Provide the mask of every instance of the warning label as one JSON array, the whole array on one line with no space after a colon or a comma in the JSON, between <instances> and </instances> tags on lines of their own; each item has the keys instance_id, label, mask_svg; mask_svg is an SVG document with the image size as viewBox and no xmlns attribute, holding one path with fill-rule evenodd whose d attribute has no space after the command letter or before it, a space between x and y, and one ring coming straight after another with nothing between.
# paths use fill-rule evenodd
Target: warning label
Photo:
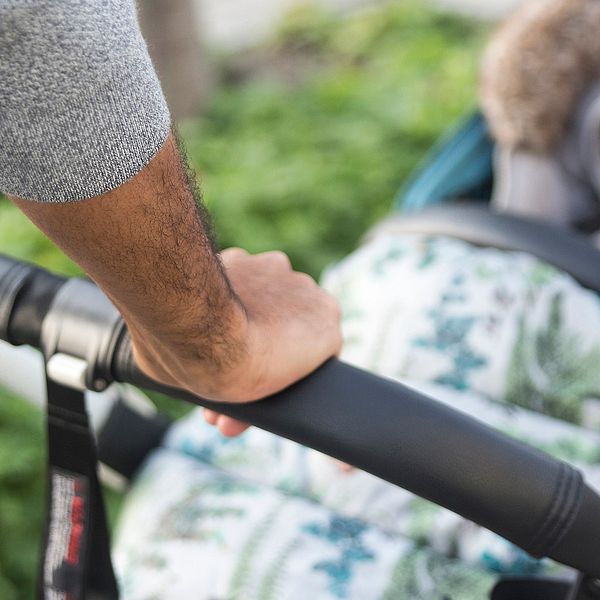
<instances>
[{"instance_id":1,"label":"warning label","mask_svg":"<svg viewBox=\"0 0 600 600\"><path fill-rule=\"evenodd\" d=\"M44 591L44 600L79 600L82 596L82 577L85 530L87 522L89 483L85 476L53 468L50 475L50 509L48 534L43 571Z\"/></svg>"}]
</instances>

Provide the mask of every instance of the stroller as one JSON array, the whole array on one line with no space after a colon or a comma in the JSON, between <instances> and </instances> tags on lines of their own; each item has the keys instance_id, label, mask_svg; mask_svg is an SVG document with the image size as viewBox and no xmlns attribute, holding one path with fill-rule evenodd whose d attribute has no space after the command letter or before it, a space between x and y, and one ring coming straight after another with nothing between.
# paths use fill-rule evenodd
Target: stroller
<instances>
[{"instance_id":1,"label":"stroller","mask_svg":"<svg viewBox=\"0 0 600 600\"><path fill-rule=\"evenodd\" d=\"M339 459L445 507L493 531L537 557L547 556L579 571L577 577L504 577L491 590L491 600L584 600L600 597L600 497L587 485L579 471L413 389L333 359L309 377L270 399L251 405L215 404L160 385L144 376L133 363L129 340L121 319L106 297L88 280L65 280L35 267L0 256L0 338L14 345L28 344L44 351L49 399L50 487L47 529L39 592L41 598L117 598L117 587L110 562L104 512L97 479L95 449L85 415L83 389L104 392L111 382L124 382L209 407ZM397 197L400 209L386 226L401 234L451 237L477 246L524 252L562 271L591 291L600 292L599 252L584 236L533 221L490 212L488 204L492 182L492 144L484 119L477 113L441 142ZM114 480L132 480L150 455L172 435L173 424L148 410L137 394L111 387L116 396L109 413L97 418L104 422L97 436L97 455ZM360 556L361 548L351 544L347 555Z\"/></svg>"}]
</instances>

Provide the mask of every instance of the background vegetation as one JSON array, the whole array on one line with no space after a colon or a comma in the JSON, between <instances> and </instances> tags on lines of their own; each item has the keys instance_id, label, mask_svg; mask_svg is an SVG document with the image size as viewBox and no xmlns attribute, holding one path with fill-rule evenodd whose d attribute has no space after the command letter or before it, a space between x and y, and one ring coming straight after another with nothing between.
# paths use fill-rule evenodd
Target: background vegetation
<instances>
[{"instance_id":1,"label":"background vegetation","mask_svg":"<svg viewBox=\"0 0 600 600\"><path fill-rule=\"evenodd\" d=\"M204 115L180 128L193 166L200 172L205 199L214 217L221 246L239 245L253 252L278 248L289 253L296 267L317 276L323 267L350 252L364 231L387 212L396 190L438 136L474 104L477 59L484 33L482 25L426 8L423 3L403 2L339 19L313 8L292 12L269 42L245 55L218 57L223 80ZM3 600L32 599L41 526L44 478L44 447L42 419L39 411L9 394L0 391L0 596ZM36 231L8 202L0 200L0 250L71 275L79 270Z\"/></svg>"}]
</instances>

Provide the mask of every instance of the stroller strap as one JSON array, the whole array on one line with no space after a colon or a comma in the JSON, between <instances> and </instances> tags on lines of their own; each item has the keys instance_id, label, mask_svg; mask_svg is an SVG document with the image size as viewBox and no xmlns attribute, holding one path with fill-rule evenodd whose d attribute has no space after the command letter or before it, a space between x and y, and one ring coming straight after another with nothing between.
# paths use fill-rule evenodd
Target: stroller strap
<instances>
[{"instance_id":1,"label":"stroller strap","mask_svg":"<svg viewBox=\"0 0 600 600\"><path fill-rule=\"evenodd\" d=\"M97 474L96 445L88 422L83 392L58 384L47 376L48 495L46 520L38 585L38 600L80 600L92 598L96 600L118 600L118 591L110 556L110 545L102 494Z\"/></svg>"},{"instance_id":2,"label":"stroller strap","mask_svg":"<svg viewBox=\"0 0 600 600\"><path fill-rule=\"evenodd\" d=\"M452 203L448 205L430 208L414 214L397 214L376 227L367 234L367 239L381 232L404 234L418 234L444 236L460 239L478 246L498 248L504 250L526 252L569 274L583 286L600 293L600 252L586 237L571 230L533 220L492 212L485 206Z\"/></svg>"},{"instance_id":3,"label":"stroller strap","mask_svg":"<svg viewBox=\"0 0 600 600\"><path fill-rule=\"evenodd\" d=\"M98 463L96 443L86 413L84 390L88 388L102 390L108 383L106 373L97 367L103 362L98 358L110 352L113 337L119 334L123 326L119 313L109 302L97 302L83 310L73 306L74 299L87 305L87 294L93 286L85 280L72 280L63 284L54 297L42 322L40 342L45 358L47 394L48 476L47 515L38 586L38 600L117 600L119 596L110 553L110 544L104 504L97 473Z\"/></svg>"},{"instance_id":4,"label":"stroller strap","mask_svg":"<svg viewBox=\"0 0 600 600\"><path fill-rule=\"evenodd\" d=\"M580 474L574 469L479 422L394 381L388 380L332 359L309 376L272 397L256 403L240 404L211 402L180 389L170 388L148 378L135 366L130 342L119 316L104 294L89 281L69 280L60 288L43 323L43 348L47 359L70 358L80 367L61 373L72 383L95 390L113 380L126 382L208 407L348 462L479 523L532 553L549 556L594 577L600 577L600 520L600 497L582 481ZM35 300L38 294L23 293L12 309L11 322ZM13 328L12 343L20 343L19 331ZM0 282L4 263L10 269L10 259L0 262ZM51 369L56 383L61 370Z\"/></svg>"}]
</instances>

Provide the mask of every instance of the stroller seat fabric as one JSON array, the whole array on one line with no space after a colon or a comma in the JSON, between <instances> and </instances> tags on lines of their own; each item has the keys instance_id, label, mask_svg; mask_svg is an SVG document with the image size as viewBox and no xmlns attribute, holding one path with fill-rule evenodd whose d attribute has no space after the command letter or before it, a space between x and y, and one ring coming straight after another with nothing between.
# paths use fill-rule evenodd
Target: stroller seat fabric
<instances>
[{"instance_id":1,"label":"stroller seat fabric","mask_svg":"<svg viewBox=\"0 0 600 600\"><path fill-rule=\"evenodd\" d=\"M344 469L333 459L253 428L239 438L227 439L204 423L199 409L172 428L162 448L155 451L136 479L122 515L115 546L115 558L126 600L190 598L226 600L374 599L471 600L486 598L498 574L559 573L561 568L547 561L536 561L494 534L364 472ZM584 289L569 276L526 254L479 248L448 238L388 234L384 230L325 275L325 286L342 301L345 344L343 360L418 387L432 396L581 468L592 486L600 491L600 336L600 303L597 294Z\"/></svg>"}]
</instances>

